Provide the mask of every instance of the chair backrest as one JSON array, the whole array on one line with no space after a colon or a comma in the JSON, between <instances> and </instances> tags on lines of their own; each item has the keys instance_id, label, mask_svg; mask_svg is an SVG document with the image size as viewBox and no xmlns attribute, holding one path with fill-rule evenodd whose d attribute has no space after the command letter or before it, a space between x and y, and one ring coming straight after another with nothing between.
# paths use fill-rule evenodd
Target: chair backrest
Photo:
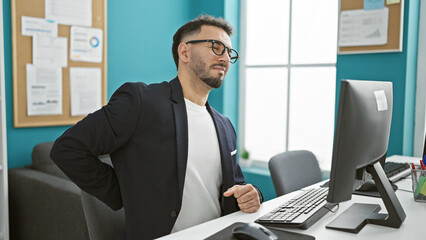
<instances>
[{"instance_id":1,"label":"chair backrest","mask_svg":"<svg viewBox=\"0 0 426 240\"><path fill-rule=\"evenodd\" d=\"M118 211L114 211L102 202L93 196L81 190L81 196L83 208L88 230L90 240L115 240L122 236L124 232L125 219L124 212L123 208Z\"/></svg>"},{"instance_id":2,"label":"chair backrest","mask_svg":"<svg viewBox=\"0 0 426 240\"><path fill-rule=\"evenodd\" d=\"M315 156L312 152L304 150L300 150L296 151L289 151L276 155L269 160L269 168L276 193L279 196L292 192L321 181L322 177L321 171L317 160Z\"/></svg>"}]
</instances>

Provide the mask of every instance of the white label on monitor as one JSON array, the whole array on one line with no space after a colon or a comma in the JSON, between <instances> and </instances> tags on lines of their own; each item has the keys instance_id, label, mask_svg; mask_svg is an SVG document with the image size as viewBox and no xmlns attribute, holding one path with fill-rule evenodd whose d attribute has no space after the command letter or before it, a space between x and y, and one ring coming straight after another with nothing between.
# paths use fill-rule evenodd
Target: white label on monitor
<instances>
[{"instance_id":1,"label":"white label on monitor","mask_svg":"<svg viewBox=\"0 0 426 240\"><path fill-rule=\"evenodd\" d=\"M386 95L384 90L380 90L378 91L374 91L374 93L376 100L378 111L384 111L388 110L387 100Z\"/></svg>"}]
</instances>

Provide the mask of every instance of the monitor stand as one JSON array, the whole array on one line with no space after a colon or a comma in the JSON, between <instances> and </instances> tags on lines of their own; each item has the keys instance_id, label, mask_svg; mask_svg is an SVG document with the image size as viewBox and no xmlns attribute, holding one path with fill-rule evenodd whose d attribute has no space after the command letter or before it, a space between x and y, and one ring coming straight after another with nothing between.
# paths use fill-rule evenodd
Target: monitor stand
<instances>
[{"instance_id":1,"label":"monitor stand","mask_svg":"<svg viewBox=\"0 0 426 240\"><path fill-rule=\"evenodd\" d=\"M367 223L391 227L395 228L399 228L402 223L405 219L406 215L390 183L385 174L385 173L379 161L375 164L367 166L367 170L371 173L384 204L388 214L377 213L382 209L379 204L364 204L356 203L351 206L325 227L331 229L354 233L358 233Z\"/></svg>"}]
</instances>

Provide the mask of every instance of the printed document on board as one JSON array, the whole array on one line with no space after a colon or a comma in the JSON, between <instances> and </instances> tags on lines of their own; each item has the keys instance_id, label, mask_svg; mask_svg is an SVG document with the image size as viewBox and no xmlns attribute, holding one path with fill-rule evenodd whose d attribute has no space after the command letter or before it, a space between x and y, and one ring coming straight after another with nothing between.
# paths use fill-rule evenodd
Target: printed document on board
<instances>
[{"instance_id":1,"label":"printed document on board","mask_svg":"<svg viewBox=\"0 0 426 240\"><path fill-rule=\"evenodd\" d=\"M28 116L47 115L58 115L62 114L62 68L58 67L38 67L31 64L26 64L27 90L27 112Z\"/></svg>"},{"instance_id":2,"label":"printed document on board","mask_svg":"<svg viewBox=\"0 0 426 240\"><path fill-rule=\"evenodd\" d=\"M102 96L101 91L102 87L101 78L101 68L70 68L70 84L71 106L71 116L77 116L86 115L99 109L102 107Z\"/></svg>"},{"instance_id":3,"label":"printed document on board","mask_svg":"<svg viewBox=\"0 0 426 240\"><path fill-rule=\"evenodd\" d=\"M45 0L45 18L55 20L57 23L67 25L92 26L92 0Z\"/></svg>"},{"instance_id":4,"label":"printed document on board","mask_svg":"<svg viewBox=\"0 0 426 240\"><path fill-rule=\"evenodd\" d=\"M96 28L88 28L76 27L72 26L70 33L70 59L74 61L93 62L98 63L102 62L103 44L103 30Z\"/></svg>"},{"instance_id":5,"label":"printed document on board","mask_svg":"<svg viewBox=\"0 0 426 240\"><path fill-rule=\"evenodd\" d=\"M40 35L44 36L57 37L58 35L58 24L52 20L49 20L41 18L22 16L21 19L21 34L24 36L29 36Z\"/></svg>"},{"instance_id":6,"label":"printed document on board","mask_svg":"<svg viewBox=\"0 0 426 240\"><path fill-rule=\"evenodd\" d=\"M338 43L340 47L351 46L381 45L387 44L388 26L389 10L386 6L385 8L377 10L354 10L342 11L340 16L339 31L339 41Z\"/></svg>"},{"instance_id":7,"label":"printed document on board","mask_svg":"<svg viewBox=\"0 0 426 240\"><path fill-rule=\"evenodd\" d=\"M63 67L67 67L67 38L61 37L55 37L55 38L43 36L37 36L36 34L33 38L33 64L37 66Z\"/></svg>"}]
</instances>

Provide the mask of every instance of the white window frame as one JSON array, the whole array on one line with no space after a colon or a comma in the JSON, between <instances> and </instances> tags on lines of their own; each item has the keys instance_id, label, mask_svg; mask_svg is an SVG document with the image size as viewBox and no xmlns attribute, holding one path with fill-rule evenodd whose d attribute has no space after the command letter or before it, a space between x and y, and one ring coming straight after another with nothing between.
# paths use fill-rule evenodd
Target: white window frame
<instances>
[{"instance_id":1,"label":"white window frame","mask_svg":"<svg viewBox=\"0 0 426 240\"><path fill-rule=\"evenodd\" d=\"M426 64L426 23L426 1L422 0L420 3L420 9L418 37L418 48L417 71L416 101L415 114L414 143L413 152L415 157L422 157L425 138L426 112L426 68L424 67Z\"/></svg>"},{"instance_id":2,"label":"white window frame","mask_svg":"<svg viewBox=\"0 0 426 240\"><path fill-rule=\"evenodd\" d=\"M288 77L287 86L287 110L286 133L286 142L285 151L287 151L289 143L288 139L289 135L290 102L290 98L291 70L292 68L305 67L336 67L336 63L307 64L292 64L291 61L292 21L292 4L293 0L289 0L289 25L288 60L288 64L279 64L257 65L250 65L246 64L246 52L247 20L246 22L247 14L247 0L241 0L240 5L240 40L239 44L241 55L239 66L239 110L238 115L239 137L239 149L244 150L245 149L245 110L246 88L246 70L249 68L287 68L287 79ZM252 165L267 168L269 160L266 161L257 159L252 159Z\"/></svg>"}]
</instances>

